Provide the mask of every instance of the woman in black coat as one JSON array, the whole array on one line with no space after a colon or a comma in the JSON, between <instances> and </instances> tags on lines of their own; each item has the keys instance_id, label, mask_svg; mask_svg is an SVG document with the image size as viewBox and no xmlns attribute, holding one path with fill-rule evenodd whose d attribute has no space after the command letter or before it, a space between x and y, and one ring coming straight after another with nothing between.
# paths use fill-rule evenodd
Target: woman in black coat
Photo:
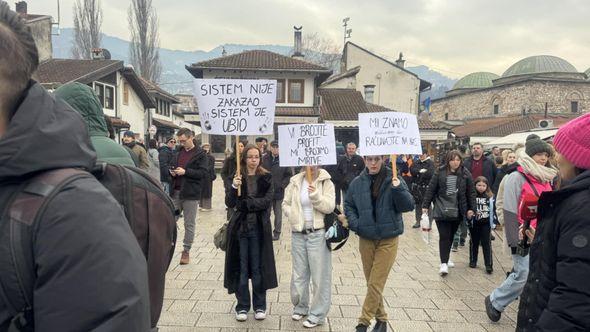
<instances>
[{"instance_id":1,"label":"woman in black coat","mask_svg":"<svg viewBox=\"0 0 590 332\"><path fill-rule=\"evenodd\" d=\"M526 233L531 242L528 280L521 295L517 324L517 331L590 331L590 256L590 140L587 133L590 132L590 114L571 121L560 128L554 139L554 145L559 154L558 162L562 181L561 188L555 191L542 193L538 204L537 229L529 229Z\"/></svg>"},{"instance_id":2,"label":"woman in black coat","mask_svg":"<svg viewBox=\"0 0 590 332\"><path fill-rule=\"evenodd\" d=\"M272 229L270 219L270 209L273 199L272 175L260 166L261 156L260 150L255 145L247 145L243 151L241 163L241 174L235 174L230 188L226 194L226 205L230 208L235 209L228 226L228 240L225 262L224 286L230 294L235 293L237 298L236 313L236 320L241 321L247 320L247 314L253 303L256 320L266 319L266 290L278 287L272 239ZM252 279L252 297L249 288L249 279ZM237 188L242 188L239 197Z\"/></svg>"},{"instance_id":3,"label":"woman in black coat","mask_svg":"<svg viewBox=\"0 0 590 332\"><path fill-rule=\"evenodd\" d=\"M201 196L201 200L199 206L202 211L210 211L212 207L211 203L213 187L213 183L216 179L215 166L215 158L210 152L210 144L206 143L202 145L202 149L206 152L208 176L203 181L202 191Z\"/></svg>"},{"instance_id":4,"label":"woman in black coat","mask_svg":"<svg viewBox=\"0 0 590 332\"><path fill-rule=\"evenodd\" d=\"M470 173L467 169L463 167L461 155L458 151L454 150L447 153L444 166L440 167L431 179L424 197L422 205L422 212L427 214L432 202L434 203L433 214L440 237L439 246L441 265L439 272L443 276L448 274L448 267L454 267L454 263L449 260L450 252L454 235L458 228L461 221L465 218L470 218L474 215L475 203L475 191L472 178Z\"/></svg>"}]
</instances>

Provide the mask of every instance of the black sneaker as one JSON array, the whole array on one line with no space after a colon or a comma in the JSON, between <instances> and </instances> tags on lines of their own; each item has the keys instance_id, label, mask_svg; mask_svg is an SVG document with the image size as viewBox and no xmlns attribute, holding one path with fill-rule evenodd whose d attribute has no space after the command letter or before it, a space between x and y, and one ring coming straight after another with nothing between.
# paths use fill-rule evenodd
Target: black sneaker
<instances>
[{"instance_id":1,"label":"black sneaker","mask_svg":"<svg viewBox=\"0 0 590 332\"><path fill-rule=\"evenodd\" d=\"M458 245L457 243L453 243L451 250L453 252L457 252L458 250Z\"/></svg>"},{"instance_id":2,"label":"black sneaker","mask_svg":"<svg viewBox=\"0 0 590 332\"><path fill-rule=\"evenodd\" d=\"M387 330L387 323L388 322L384 321L377 320L375 325L373 328L372 332L386 332Z\"/></svg>"},{"instance_id":3,"label":"black sneaker","mask_svg":"<svg viewBox=\"0 0 590 332\"><path fill-rule=\"evenodd\" d=\"M493 235L491 235L491 241L494 241L495 240L495 236Z\"/></svg>"},{"instance_id":4,"label":"black sneaker","mask_svg":"<svg viewBox=\"0 0 590 332\"><path fill-rule=\"evenodd\" d=\"M367 332L368 326L362 324L358 324L355 331L358 332Z\"/></svg>"},{"instance_id":5,"label":"black sneaker","mask_svg":"<svg viewBox=\"0 0 590 332\"><path fill-rule=\"evenodd\" d=\"M500 320L501 316L501 312L495 309L492 304L490 298L490 296L486 296L485 300L485 304L486 312L489 318L492 322L497 322Z\"/></svg>"},{"instance_id":6,"label":"black sneaker","mask_svg":"<svg viewBox=\"0 0 590 332\"><path fill-rule=\"evenodd\" d=\"M412 228L417 229L415 228L420 228L421 227L420 222L416 222L412 227Z\"/></svg>"},{"instance_id":7,"label":"black sneaker","mask_svg":"<svg viewBox=\"0 0 590 332\"><path fill-rule=\"evenodd\" d=\"M493 269L492 266L487 266L486 269L486 271L488 274L492 274L493 273Z\"/></svg>"},{"instance_id":8,"label":"black sneaker","mask_svg":"<svg viewBox=\"0 0 590 332\"><path fill-rule=\"evenodd\" d=\"M472 262L470 262L469 265L470 268L476 268L477 264L478 263Z\"/></svg>"},{"instance_id":9,"label":"black sneaker","mask_svg":"<svg viewBox=\"0 0 590 332\"><path fill-rule=\"evenodd\" d=\"M466 242L465 239L461 239L460 242L460 246L463 247L464 247Z\"/></svg>"},{"instance_id":10,"label":"black sneaker","mask_svg":"<svg viewBox=\"0 0 590 332\"><path fill-rule=\"evenodd\" d=\"M280 234L273 234L272 239L274 241L278 241L280 238Z\"/></svg>"}]
</instances>

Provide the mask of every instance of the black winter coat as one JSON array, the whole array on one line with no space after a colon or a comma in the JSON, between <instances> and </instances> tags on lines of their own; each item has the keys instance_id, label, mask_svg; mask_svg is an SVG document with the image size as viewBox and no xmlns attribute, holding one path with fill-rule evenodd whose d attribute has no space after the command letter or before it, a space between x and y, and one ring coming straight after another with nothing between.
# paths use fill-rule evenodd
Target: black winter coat
<instances>
[{"instance_id":1,"label":"black winter coat","mask_svg":"<svg viewBox=\"0 0 590 332\"><path fill-rule=\"evenodd\" d=\"M247 213L255 213L260 227L259 232L262 236L260 245L261 251L261 263L262 285L265 290L272 289L278 287L272 237L272 228L270 220L270 208L272 204L273 196L272 175L268 173L259 177L257 181L257 191L254 198L248 198L247 180L242 182L241 191L241 196L237 197L237 190L230 186L230 190L227 191L225 200L226 204L229 208L236 208L236 212L232 216L227 229L228 234L227 243L227 249L225 259L224 287L227 289L229 294L235 293L239 285L240 271L239 233L242 222L246 222Z\"/></svg>"},{"instance_id":2,"label":"black winter coat","mask_svg":"<svg viewBox=\"0 0 590 332\"><path fill-rule=\"evenodd\" d=\"M185 168L185 175L180 177L181 181L180 199L191 200L200 200L201 198L202 187L205 181L209 176L207 153L198 145L193 148L195 150L192 158L190 159ZM173 165L177 167L178 161L179 153L177 151Z\"/></svg>"},{"instance_id":3,"label":"black winter coat","mask_svg":"<svg viewBox=\"0 0 590 332\"><path fill-rule=\"evenodd\" d=\"M224 183L224 187L226 191L226 192L231 189L231 184L233 180L233 176L235 175L237 169L236 160L236 154L234 153L226 158L223 163L222 168L220 174Z\"/></svg>"},{"instance_id":4,"label":"black winter coat","mask_svg":"<svg viewBox=\"0 0 590 332\"><path fill-rule=\"evenodd\" d=\"M457 187L458 191L458 206L460 214L460 218L465 218L468 210L471 210L475 212L476 207L475 200L475 187L470 172L462 166L458 171ZM446 195L447 183L446 185L447 171L446 166L442 166L436 171L429 184L423 199L422 208L427 210L438 195Z\"/></svg>"},{"instance_id":5,"label":"black winter coat","mask_svg":"<svg viewBox=\"0 0 590 332\"><path fill-rule=\"evenodd\" d=\"M172 150L167 146L163 146L158 150L159 156L160 174L161 182L165 182L170 183L172 182L172 177L169 170L170 166L174 165L176 158L176 151Z\"/></svg>"},{"instance_id":6,"label":"black winter coat","mask_svg":"<svg viewBox=\"0 0 590 332\"><path fill-rule=\"evenodd\" d=\"M491 159L484 156L482 156L483 160L482 174L488 181L488 183L493 184L495 181L496 174L497 172L497 168L495 164ZM471 173L472 169L472 163L473 157L465 158L463 166Z\"/></svg>"},{"instance_id":7,"label":"black winter coat","mask_svg":"<svg viewBox=\"0 0 590 332\"><path fill-rule=\"evenodd\" d=\"M212 198L213 190L213 183L216 179L215 166L215 157L209 153L206 154L207 162L207 176L203 180L203 182L201 194L201 198Z\"/></svg>"},{"instance_id":8,"label":"black winter coat","mask_svg":"<svg viewBox=\"0 0 590 332\"><path fill-rule=\"evenodd\" d=\"M361 156L354 154L349 160L348 156L345 156L339 160L338 165L338 174L337 179L340 179L340 186L343 190L347 190L350 184L365 168L364 160Z\"/></svg>"},{"instance_id":9,"label":"black winter coat","mask_svg":"<svg viewBox=\"0 0 590 332\"><path fill-rule=\"evenodd\" d=\"M418 159L414 161L410 169L412 176L411 192L418 205L422 201L431 179L433 177L435 170L435 166L433 161L429 158L423 161ZM426 169L426 172L420 173L420 169ZM416 207L421 209L421 206Z\"/></svg>"},{"instance_id":10,"label":"black winter coat","mask_svg":"<svg viewBox=\"0 0 590 332\"><path fill-rule=\"evenodd\" d=\"M262 167L271 172L274 192L274 200L282 200L284 197L284 193L285 189L289 183L291 176L293 175L290 167L280 167L279 157L273 158L271 153L267 153L263 158L262 163Z\"/></svg>"},{"instance_id":11,"label":"black winter coat","mask_svg":"<svg viewBox=\"0 0 590 332\"><path fill-rule=\"evenodd\" d=\"M517 331L590 331L590 238L590 171L586 170L570 184L557 191L542 193L538 208L538 224L535 237L530 250L530 268L527 282L521 296L518 315Z\"/></svg>"},{"instance_id":12,"label":"black winter coat","mask_svg":"<svg viewBox=\"0 0 590 332\"><path fill-rule=\"evenodd\" d=\"M498 192L499 187L501 183L505 176L517 170L519 164L516 162L510 165L503 165L500 169L497 174L494 182L492 186L492 192L496 195Z\"/></svg>"},{"instance_id":13,"label":"black winter coat","mask_svg":"<svg viewBox=\"0 0 590 332\"><path fill-rule=\"evenodd\" d=\"M121 207L107 190L92 176L72 181L49 201L34 233L33 248L35 265L34 317L37 330L48 331L148 331L150 327L150 312L146 261L129 226ZM68 168L92 169L96 161L96 154L93 150L83 118L63 101L56 101L40 84L34 83L25 93L21 103L9 123L8 130L0 140L0 197L7 183L25 180L35 173L51 169ZM4 301L0 296L0 331L5 331L11 317ZM5 267L7 257L1 257L0 266Z\"/></svg>"}]
</instances>

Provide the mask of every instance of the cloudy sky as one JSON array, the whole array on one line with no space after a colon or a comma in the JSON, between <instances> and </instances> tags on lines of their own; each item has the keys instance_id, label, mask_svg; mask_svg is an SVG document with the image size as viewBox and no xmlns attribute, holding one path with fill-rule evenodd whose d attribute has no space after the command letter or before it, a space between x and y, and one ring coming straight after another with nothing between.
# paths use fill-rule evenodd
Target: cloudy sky
<instances>
[{"instance_id":1,"label":"cloudy sky","mask_svg":"<svg viewBox=\"0 0 590 332\"><path fill-rule=\"evenodd\" d=\"M305 33L317 32L342 46L342 18L350 17L350 26L353 30L351 40L381 55L393 59L402 50L409 66L426 65L451 77L459 77L474 71L489 71L500 75L513 63L526 56L544 54L559 56L569 61L580 71L590 68L590 0L405 0L231 0L204 1L200 0L152 0L160 21L161 47L188 50L209 50L223 43L250 44L269 44L292 45L293 25L303 25ZM101 0L104 15L103 30L106 34L128 39L127 10L131 0ZM29 0L29 12L57 15L56 0ZM61 27L72 27L72 6L75 0L61 0Z\"/></svg>"}]
</instances>

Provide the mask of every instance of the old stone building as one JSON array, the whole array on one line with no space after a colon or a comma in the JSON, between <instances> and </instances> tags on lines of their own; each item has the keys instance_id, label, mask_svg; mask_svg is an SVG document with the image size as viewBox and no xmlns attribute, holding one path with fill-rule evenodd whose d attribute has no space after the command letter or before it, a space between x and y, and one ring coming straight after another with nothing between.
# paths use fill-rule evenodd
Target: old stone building
<instances>
[{"instance_id":1,"label":"old stone building","mask_svg":"<svg viewBox=\"0 0 590 332\"><path fill-rule=\"evenodd\" d=\"M433 100L431 107L432 120L436 121L453 120L463 120L533 114L562 114L573 115L587 112L590 108L590 69L585 72L579 72L575 67L565 60L554 56L541 55L528 57L519 61L506 70L501 77L492 73L480 72L469 74L458 81L453 88L447 92L445 97Z\"/></svg>"}]
</instances>

